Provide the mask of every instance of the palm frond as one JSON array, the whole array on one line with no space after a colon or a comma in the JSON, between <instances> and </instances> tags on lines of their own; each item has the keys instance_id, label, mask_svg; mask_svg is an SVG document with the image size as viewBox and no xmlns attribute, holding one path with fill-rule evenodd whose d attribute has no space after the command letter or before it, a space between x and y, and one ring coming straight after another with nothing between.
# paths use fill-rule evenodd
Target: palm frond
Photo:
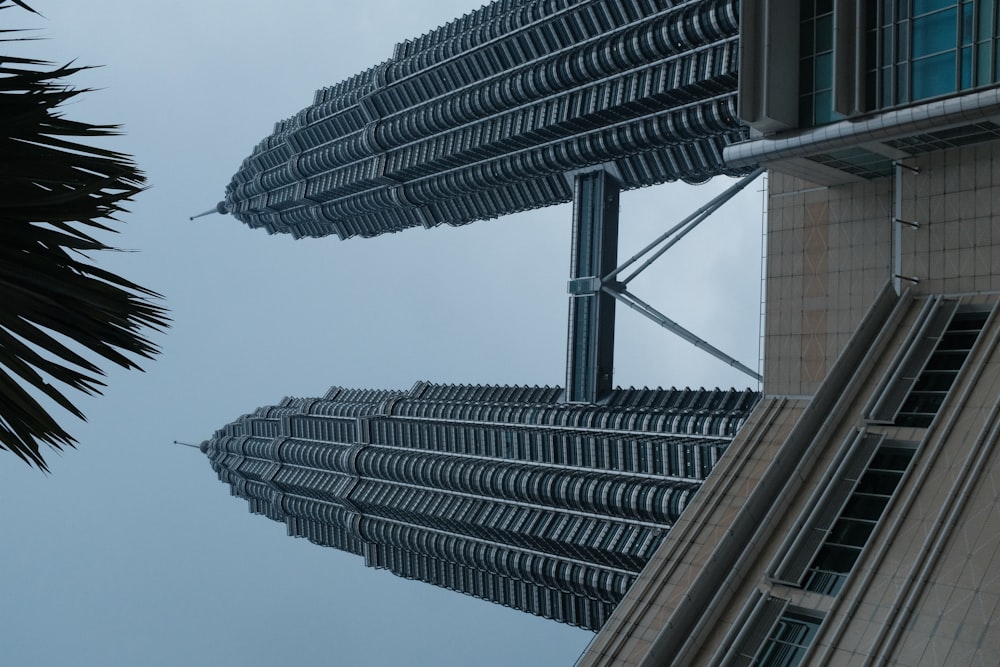
<instances>
[{"instance_id":1,"label":"palm frond","mask_svg":"<svg viewBox=\"0 0 1000 667\"><path fill-rule=\"evenodd\" d=\"M95 358L127 368L139 368L133 358L152 358L159 348L142 333L146 330L162 331L170 325L159 294L90 263L89 253L114 250L93 235L110 232L116 215L126 212L125 204L143 189L145 178L128 155L80 142L118 133L117 126L87 124L63 118L58 107L87 89L72 89L64 80L85 68L72 65L55 66L34 59L0 56L0 125L4 130L0 143L0 445L30 464L47 471L42 445L58 450L76 443L35 397L41 395L80 419L85 416L50 380L87 394L101 393L103 372ZM14 5L35 12L21 0L0 0L0 10Z\"/></svg>"}]
</instances>

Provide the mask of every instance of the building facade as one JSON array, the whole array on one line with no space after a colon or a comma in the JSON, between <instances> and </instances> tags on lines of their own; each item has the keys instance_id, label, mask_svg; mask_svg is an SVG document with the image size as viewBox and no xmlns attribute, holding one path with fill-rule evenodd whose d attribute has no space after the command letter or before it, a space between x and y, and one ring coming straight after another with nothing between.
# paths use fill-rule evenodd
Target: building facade
<instances>
[{"instance_id":1,"label":"building facade","mask_svg":"<svg viewBox=\"0 0 1000 667\"><path fill-rule=\"evenodd\" d=\"M885 2L745 0L742 6L740 112L753 136L725 150L729 164L762 163L769 167L764 396L716 469L577 665L684 666L994 665L1000 652L1000 491L1000 217L998 38L997 1L893 0Z\"/></svg>"},{"instance_id":2,"label":"building facade","mask_svg":"<svg viewBox=\"0 0 1000 667\"><path fill-rule=\"evenodd\" d=\"M285 523L290 534L361 556L367 565L589 629L600 628L718 460L759 397L752 391L615 390L601 406L564 403L561 388L450 386L420 382L409 391L331 390L322 398L288 399L232 422L201 445L220 479L255 512Z\"/></svg>"},{"instance_id":3,"label":"building facade","mask_svg":"<svg viewBox=\"0 0 1000 667\"><path fill-rule=\"evenodd\" d=\"M743 175L752 169L724 165L723 148L747 137L747 128L736 117L739 0L498 0L422 36L396 45L392 58L343 82L317 91L312 105L283 122L242 162L217 209L253 227L300 237L367 237L413 227L462 224L572 200L572 171L606 165L626 189L677 180L701 182L719 174Z\"/></svg>"}]
</instances>

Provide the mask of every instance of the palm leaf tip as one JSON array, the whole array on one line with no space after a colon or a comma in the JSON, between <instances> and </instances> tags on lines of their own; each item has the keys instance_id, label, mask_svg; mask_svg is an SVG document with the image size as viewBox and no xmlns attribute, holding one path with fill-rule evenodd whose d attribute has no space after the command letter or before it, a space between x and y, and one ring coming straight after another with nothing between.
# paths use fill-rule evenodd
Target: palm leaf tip
<instances>
[{"instance_id":1,"label":"palm leaf tip","mask_svg":"<svg viewBox=\"0 0 1000 667\"><path fill-rule=\"evenodd\" d=\"M145 179L129 155L84 143L95 137L117 134L117 125L91 125L64 118L59 107L85 90L69 88L64 79L84 68L73 65L55 67L36 60L0 57L0 125L5 129L0 141L0 391L0 445L30 465L48 471L43 452L75 446L75 440L38 400L42 398L79 419L85 416L58 386L90 394L99 394L104 386L101 362L139 369L134 357L150 359L160 350L144 333L149 330L161 333L171 323L158 293L91 263L91 252L115 250L94 235L114 231L115 216L126 211L125 204L144 189ZM35 12L21 0L0 0L0 10L14 5Z\"/></svg>"}]
</instances>

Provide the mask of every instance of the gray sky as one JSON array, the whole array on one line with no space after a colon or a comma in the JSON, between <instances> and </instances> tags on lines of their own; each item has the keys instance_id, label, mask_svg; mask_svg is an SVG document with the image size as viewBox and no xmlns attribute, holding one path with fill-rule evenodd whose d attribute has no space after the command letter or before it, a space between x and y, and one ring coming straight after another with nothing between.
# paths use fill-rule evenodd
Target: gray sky
<instances>
[{"instance_id":1,"label":"gray sky","mask_svg":"<svg viewBox=\"0 0 1000 667\"><path fill-rule=\"evenodd\" d=\"M47 477L0 453L0 536L0 663L26 667L66 665L571 665L592 634L362 566L362 560L285 536L284 526L247 512L246 502L232 498L198 451L169 444L175 439L197 443L240 414L290 395L319 395L332 385L407 388L416 380L473 383L563 384L571 209L562 206L458 228L419 229L373 239L295 241L251 230L229 217L187 218L214 205L237 166L274 123L311 103L312 93L390 57L394 43L423 33L474 7L458 0L169 2L33 0L44 21L14 8L2 13L3 27L41 27L45 41L4 45L5 53L104 66L76 76L77 86L98 88L64 110L69 118L124 125L125 135L100 145L133 154L151 181L111 243L140 252L100 256L100 264L166 295L175 326L158 340L164 352L144 373L111 371L105 396L79 400L90 421L69 424L81 447L49 458L53 473ZM761 238L761 186L756 183L630 285L640 297L753 368L757 366ZM626 309L618 309L616 383L626 386L747 386L748 379ZM621 254L627 256L732 182L719 178L705 186L668 185L623 194Z\"/></svg>"}]
</instances>

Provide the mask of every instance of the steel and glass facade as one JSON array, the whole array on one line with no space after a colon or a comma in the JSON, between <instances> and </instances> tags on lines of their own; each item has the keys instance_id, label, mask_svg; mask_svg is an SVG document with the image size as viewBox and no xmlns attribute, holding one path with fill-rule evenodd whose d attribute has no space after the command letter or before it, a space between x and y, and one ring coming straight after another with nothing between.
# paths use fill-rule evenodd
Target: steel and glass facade
<instances>
[{"instance_id":1,"label":"steel and glass facade","mask_svg":"<svg viewBox=\"0 0 1000 667\"><path fill-rule=\"evenodd\" d=\"M800 126L807 127L832 122L857 113L887 109L995 84L997 80L998 54L998 21L996 0L888 0L843 3L837 12L831 0L801 0L799 41L800 49ZM859 39L857 48L840 56L839 65L847 74L841 76L841 86L853 99L835 100L834 78L835 62L834 35L838 27L841 33Z\"/></svg>"},{"instance_id":2,"label":"steel and glass facade","mask_svg":"<svg viewBox=\"0 0 1000 667\"><path fill-rule=\"evenodd\" d=\"M331 389L323 398L289 398L234 421L201 445L222 481L249 503L250 510L286 524L289 534L359 555L367 565L589 629L599 629L713 467L759 397L754 391L614 390L603 406L564 403L559 388L437 385L421 382L408 391Z\"/></svg>"},{"instance_id":3,"label":"steel and glass facade","mask_svg":"<svg viewBox=\"0 0 1000 667\"><path fill-rule=\"evenodd\" d=\"M317 91L312 105L277 125L237 170L219 207L250 226L300 236L371 236L417 226L457 225L572 200L573 185L567 174L597 165L613 165L626 189L681 179L698 183L719 174L741 175L751 170L724 166L722 148L747 137L747 129L736 117L739 0L498 0L418 38L398 44L389 60L338 84Z\"/></svg>"}]
</instances>

